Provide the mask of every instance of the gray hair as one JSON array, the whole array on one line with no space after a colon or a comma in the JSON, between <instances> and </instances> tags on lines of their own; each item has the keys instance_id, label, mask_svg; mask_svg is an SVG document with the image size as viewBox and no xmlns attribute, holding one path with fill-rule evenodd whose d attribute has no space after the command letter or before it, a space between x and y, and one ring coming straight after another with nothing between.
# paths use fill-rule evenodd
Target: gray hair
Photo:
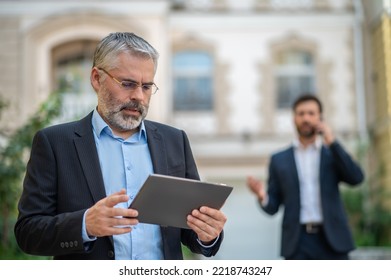
<instances>
[{"instance_id":1,"label":"gray hair","mask_svg":"<svg viewBox=\"0 0 391 280\"><path fill-rule=\"evenodd\" d=\"M97 46L94 54L93 61L93 67L104 68L102 69L110 70L115 67L118 60L118 55L125 52L126 53L148 59L149 58L153 60L156 72L159 55L155 48L152 47L147 41L133 33L127 32L115 32L117 33L112 33L105 37L101 41Z\"/></svg>"}]
</instances>

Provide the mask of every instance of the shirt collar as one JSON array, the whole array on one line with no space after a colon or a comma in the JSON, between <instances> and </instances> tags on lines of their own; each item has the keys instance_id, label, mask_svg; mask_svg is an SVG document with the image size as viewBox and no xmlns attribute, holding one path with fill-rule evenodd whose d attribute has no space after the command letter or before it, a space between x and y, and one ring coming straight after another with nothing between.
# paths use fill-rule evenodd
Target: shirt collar
<instances>
[{"instance_id":1,"label":"shirt collar","mask_svg":"<svg viewBox=\"0 0 391 280\"><path fill-rule=\"evenodd\" d=\"M99 114L95 108L93 112L92 121L92 123L93 129L97 137L100 138L101 135L104 131L109 135L114 138L120 138L113 134L112 130ZM134 141L139 141L144 138L146 141L147 139L147 135L144 123L144 121L142 121L140 125L140 129L136 134L132 135L129 139L132 139ZM123 139L126 140L128 139Z\"/></svg>"},{"instance_id":2,"label":"shirt collar","mask_svg":"<svg viewBox=\"0 0 391 280\"><path fill-rule=\"evenodd\" d=\"M318 150L321 148L322 144L322 139L321 141L320 137L317 137L315 141L315 142L308 146L308 147L312 147ZM304 148L302 144L301 143L298 138L295 138L292 143L293 147L296 149L302 149Z\"/></svg>"}]
</instances>

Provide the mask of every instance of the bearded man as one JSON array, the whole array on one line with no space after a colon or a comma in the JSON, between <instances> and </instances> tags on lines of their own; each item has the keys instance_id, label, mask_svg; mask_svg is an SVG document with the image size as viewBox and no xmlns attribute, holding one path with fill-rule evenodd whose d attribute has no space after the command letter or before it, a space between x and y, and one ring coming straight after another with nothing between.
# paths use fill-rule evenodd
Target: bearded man
<instances>
[{"instance_id":1,"label":"bearded man","mask_svg":"<svg viewBox=\"0 0 391 280\"><path fill-rule=\"evenodd\" d=\"M331 129L322 119L322 105L319 99L314 95L308 94L300 96L292 105L294 121L297 132L297 137L289 148L272 155L269 166L268 188L266 192L262 182L249 175L247 179L247 185L257 198L262 209L270 215L277 213L281 205L284 209L282 225L281 248L281 256L287 259L305 260L312 259L348 259L348 253L355 248L354 243L340 194L339 183L344 182L352 186L356 186L362 182L364 178L362 170L336 139Z\"/></svg>"},{"instance_id":2,"label":"bearded man","mask_svg":"<svg viewBox=\"0 0 391 280\"><path fill-rule=\"evenodd\" d=\"M103 259L110 260L183 259L182 244L188 247L192 252L209 257L216 254L223 239L223 228L227 218L221 211L204 206L191 212L187 218L188 229L165 227L137 222L138 212L128 207L149 175L154 173L199 180L199 176L186 133L181 130L159 123L145 120L151 98L159 90L154 81L159 53L144 39L132 33L118 32L110 34L99 43L94 55L90 78L92 86L97 94L98 104L94 111L83 119L75 122L45 128L35 135L18 208L19 214L15 227L15 236L20 248L28 254L50 256L56 259L83 259L88 260Z\"/></svg>"}]
</instances>

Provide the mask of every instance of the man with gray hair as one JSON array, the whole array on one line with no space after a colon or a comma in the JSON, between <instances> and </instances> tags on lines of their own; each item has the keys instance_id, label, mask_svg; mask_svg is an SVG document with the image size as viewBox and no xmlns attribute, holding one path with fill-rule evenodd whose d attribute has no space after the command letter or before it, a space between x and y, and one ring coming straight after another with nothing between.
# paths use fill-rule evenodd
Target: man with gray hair
<instances>
[{"instance_id":1,"label":"man with gray hair","mask_svg":"<svg viewBox=\"0 0 391 280\"><path fill-rule=\"evenodd\" d=\"M154 173L200 180L186 132L163 124L145 120L151 97L158 89L154 81L159 53L146 41L133 33L112 33L103 39L96 48L90 77L92 86L97 93L98 103L97 108L82 120L43 129L35 135L19 204L19 215L15 228L15 235L20 248L28 254L51 256L58 259L183 259L181 243L193 252L209 257L216 254L223 239L223 228L226 221L225 215L219 210L204 206L193 210L187 218L188 229L184 229L139 223L137 210L128 208L147 176Z\"/></svg>"}]
</instances>

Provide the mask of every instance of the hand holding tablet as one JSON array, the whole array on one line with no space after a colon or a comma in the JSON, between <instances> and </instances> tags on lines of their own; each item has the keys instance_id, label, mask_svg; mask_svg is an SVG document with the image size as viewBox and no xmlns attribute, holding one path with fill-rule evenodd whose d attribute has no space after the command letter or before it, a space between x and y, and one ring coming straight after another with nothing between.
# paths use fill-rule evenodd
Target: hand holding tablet
<instances>
[{"instance_id":1,"label":"hand holding tablet","mask_svg":"<svg viewBox=\"0 0 391 280\"><path fill-rule=\"evenodd\" d=\"M216 209L220 209L232 191L234 187L219 184L163 175L153 174L148 177L137 195L129 207L138 211L138 220L142 223L158 224L164 226L169 226L183 228L189 228L187 224L187 217L194 209L198 209L202 206L205 206Z\"/></svg>"}]
</instances>

